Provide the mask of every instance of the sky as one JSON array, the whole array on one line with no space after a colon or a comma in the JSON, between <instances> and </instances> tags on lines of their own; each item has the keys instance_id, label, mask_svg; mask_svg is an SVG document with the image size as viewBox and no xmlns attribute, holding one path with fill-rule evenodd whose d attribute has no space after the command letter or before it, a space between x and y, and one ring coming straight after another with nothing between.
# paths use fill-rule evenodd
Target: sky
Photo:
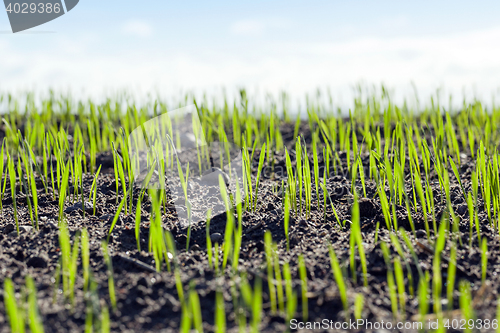
<instances>
[{"instance_id":1,"label":"sky","mask_svg":"<svg viewBox=\"0 0 500 333\"><path fill-rule=\"evenodd\" d=\"M189 1L151 0L147 1L82 0L71 12L55 20L22 33L12 34L6 12L0 12L0 90L14 92L33 90L45 91L51 88L62 91L70 90L78 96L105 96L125 89L136 96L146 96L150 93L171 97L185 91L235 94L242 86L255 94L287 92L294 98L300 98L319 89L330 90L337 105L349 105L355 86L359 84L368 87L386 85L396 98L411 97L413 81L423 99L435 93L438 87L444 97L451 93L458 102L464 96L489 100L500 94L500 1L391 1L387 0L315 1L260 1Z\"/></svg>"}]
</instances>

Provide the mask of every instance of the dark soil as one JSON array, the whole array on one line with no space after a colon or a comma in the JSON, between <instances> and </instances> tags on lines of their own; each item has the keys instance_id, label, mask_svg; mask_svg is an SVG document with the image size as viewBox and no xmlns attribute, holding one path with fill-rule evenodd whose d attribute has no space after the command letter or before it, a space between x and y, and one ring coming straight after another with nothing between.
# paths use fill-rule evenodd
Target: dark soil
<instances>
[{"instance_id":1,"label":"dark soil","mask_svg":"<svg viewBox=\"0 0 500 333\"><path fill-rule=\"evenodd\" d=\"M325 216L322 208L318 209L314 195L311 216L292 217L290 223L290 252L286 251L282 199L279 193L285 164L283 152L275 154L274 169L264 174L259 191L259 199L256 212L243 212L243 234L239 269L246 272L251 285L258 276L267 282L263 238L266 230L271 230L274 241L278 242L280 261L290 262L294 288L300 296L300 280L296 262L299 254L304 254L308 277L309 321L320 321L324 319L343 322L345 315L330 265L327 243L331 243L346 271L350 272L349 255L349 222L343 228L338 225L332 211L328 209ZM22 227L20 237L15 233L12 200L6 194L0 219L0 281L7 277L12 278L19 291L28 274L34 277L38 291L39 307L46 332L82 332L85 324L86 309L81 262L75 290L76 298L74 308L68 305L54 279L60 255L58 235L58 202L40 187L39 198L40 232L32 231L26 197L22 193L17 196L18 218ZM179 332L181 317L181 308L173 274L168 272L164 264L162 273L151 272L155 266L152 254L148 253L149 204L146 200L143 204L141 231L141 252L137 252L134 225L136 216L122 214L112 234L110 244L118 306L117 310L111 313L112 331L129 332ZM366 185L366 198L360 199L360 212L364 246L368 263L368 286L364 287L359 257L356 255L357 283L350 277L348 284L349 302L353 302L355 293L362 293L365 299L363 317L371 322L394 321L387 284L386 266L379 244L383 241L390 245L389 232L386 228L374 182L368 181ZM224 296L228 330L237 331L230 288L237 279L231 278L230 266L220 278L209 267L206 249L205 222L193 225L189 251L185 251L187 230L176 223L175 211L169 211L163 217L164 228L172 233L176 241L182 282L187 292L190 281L194 282L200 298L205 331L214 331L215 291L221 288ZM477 317L491 320L496 318L500 264L498 235L488 226L486 213L479 204L479 220L483 221L481 234L488 239L489 255L486 283L481 283L481 255L475 230L472 235L472 247L469 247L469 224L467 207L458 184L452 177L450 190L454 209L459 218L458 233L450 237L461 237L463 245L458 248L458 261L457 280L464 279L471 282L473 301ZM122 193L115 193L112 155L105 153L99 156L98 162L103 168L98 180L97 211L95 217L89 209L83 217L81 203L68 201L65 207L71 237L84 227L89 231L91 247L91 268L98 286L99 298L109 303L107 269L101 252L101 240L106 238ZM341 173L340 167L337 173L333 172L326 182L330 197L341 221L349 220L352 200L350 175ZM430 246L424 227L423 215L411 212L417 230L416 236L408 232L418 256L420 268L432 274L432 254L425 250L425 245ZM263 283L263 315L261 332L279 332L287 330L289 325L282 316L271 316L267 283ZM405 321L418 320L418 303L416 299L408 296ZM224 235L226 216L222 214L212 219L209 233ZM470 158L465 158L460 169L465 188L471 187L468 181L473 166ZM445 203L437 182L432 187L437 212L445 211ZM405 206L397 207L399 225L411 232ZM3 300L0 298L0 333L9 331ZM413 290L418 287L418 272L415 263L409 258L408 263L414 277ZM88 195L94 175L85 175L85 191ZM302 320L301 301L299 296L296 318ZM442 272L445 281L448 262L443 259ZM338 152L346 171L346 153ZM406 192L412 197L411 184L407 182ZM375 237L377 222L380 226L377 243ZM292 135L285 130L282 137L290 139ZM357 193L363 193L361 184L356 184ZM449 241L443 255L449 255ZM457 296L452 308L459 308ZM407 257L411 258L409 250L404 246ZM368 165L367 154L362 160ZM447 290L443 286L443 300ZM324 198L320 192L321 207ZM406 279L407 293L409 283Z\"/></svg>"}]
</instances>

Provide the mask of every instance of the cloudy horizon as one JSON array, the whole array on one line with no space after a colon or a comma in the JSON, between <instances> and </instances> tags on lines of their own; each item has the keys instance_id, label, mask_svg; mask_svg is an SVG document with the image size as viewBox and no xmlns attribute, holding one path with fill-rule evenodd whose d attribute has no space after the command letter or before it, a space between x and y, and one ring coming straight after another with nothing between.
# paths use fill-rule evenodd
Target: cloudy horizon
<instances>
[{"instance_id":1,"label":"cloudy horizon","mask_svg":"<svg viewBox=\"0 0 500 333\"><path fill-rule=\"evenodd\" d=\"M103 4L93 0L82 0L75 9L58 19L21 34L8 34L9 26L6 13L0 14L0 90L13 92L23 90L70 89L77 94L95 96L126 89L139 96L154 92L167 96L183 91L216 93L224 88L232 95L242 86L253 92L276 94L284 90L297 99L318 89L330 89L337 105L349 106L354 86L360 82L367 86L384 84L395 92L397 98L412 97L412 81L424 99L441 87L444 99L451 92L454 96L471 98L475 95L487 102L500 91L500 47L496 41L500 40L500 24L496 22L494 14L500 5L490 1L473 4L445 1L434 3L426 0L417 4L399 4L389 1L376 2L354 1L349 3L317 1L307 3L277 1L270 4L261 1L234 3L219 1L210 6L198 1L172 4L154 1L144 8L127 3L112 1ZM158 6L153 16L150 6Z\"/></svg>"}]
</instances>

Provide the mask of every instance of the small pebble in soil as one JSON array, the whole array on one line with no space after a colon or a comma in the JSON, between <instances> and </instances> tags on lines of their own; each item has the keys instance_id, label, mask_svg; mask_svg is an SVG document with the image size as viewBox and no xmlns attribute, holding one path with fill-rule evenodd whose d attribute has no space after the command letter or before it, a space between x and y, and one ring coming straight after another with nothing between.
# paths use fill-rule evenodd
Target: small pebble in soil
<instances>
[{"instance_id":1,"label":"small pebble in soil","mask_svg":"<svg viewBox=\"0 0 500 333\"><path fill-rule=\"evenodd\" d=\"M195 244L189 248L193 251L200 251L201 249L199 245L197 244Z\"/></svg>"},{"instance_id":2,"label":"small pebble in soil","mask_svg":"<svg viewBox=\"0 0 500 333\"><path fill-rule=\"evenodd\" d=\"M137 282L137 285L148 286L148 282L145 277L141 277Z\"/></svg>"},{"instance_id":3,"label":"small pebble in soil","mask_svg":"<svg viewBox=\"0 0 500 333\"><path fill-rule=\"evenodd\" d=\"M3 234L8 234L15 230L16 229L14 225L13 224L9 224L5 226L3 232L5 233Z\"/></svg>"},{"instance_id":4,"label":"small pebble in soil","mask_svg":"<svg viewBox=\"0 0 500 333\"><path fill-rule=\"evenodd\" d=\"M69 207L66 208L64 212L66 213L70 213L76 211L82 210L82 203L80 202L78 202L73 205ZM84 203L85 211L88 213L92 213L93 211L93 207L92 203L88 202L86 202Z\"/></svg>"},{"instance_id":5,"label":"small pebble in soil","mask_svg":"<svg viewBox=\"0 0 500 333\"><path fill-rule=\"evenodd\" d=\"M34 229L30 226L19 226L19 233L20 235L28 233L32 231ZM17 230L15 230L10 233L9 232L9 236L17 236Z\"/></svg>"},{"instance_id":6,"label":"small pebble in soil","mask_svg":"<svg viewBox=\"0 0 500 333\"><path fill-rule=\"evenodd\" d=\"M421 230L416 230L416 237L419 238L426 238L426 236L427 236L425 231L420 229Z\"/></svg>"},{"instance_id":7,"label":"small pebble in soil","mask_svg":"<svg viewBox=\"0 0 500 333\"><path fill-rule=\"evenodd\" d=\"M214 233L210 235L210 236L212 243L221 243L223 238L221 237L223 236L219 233Z\"/></svg>"},{"instance_id":8,"label":"small pebble in soil","mask_svg":"<svg viewBox=\"0 0 500 333\"><path fill-rule=\"evenodd\" d=\"M459 205L457 209L457 213L460 215L464 215L468 210L468 209L467 205Z\"/></svg>"},{"instance_id":9,"label":"small pebble in soil","mask_svg":"<svg viewBox=\"0 0 500 333\"><path fill-rule=\"evenodd\" d=\"M31 257L27 262L27 266L35 268L46 268L47 266L47 259L42 256L33 256L35 257Z\"/></svg>"},{"instance_id":10,"label":"small pebble in soil","mask_svg":"<svg viewBox=\"0 0 500 333\"><path fill-rule=\"evenodd\" d=\"M108 221L113 218L113 215L109 214L104 214L100 216L99 219L100 220L104 221Z\"/></svg>"}]
</instances>

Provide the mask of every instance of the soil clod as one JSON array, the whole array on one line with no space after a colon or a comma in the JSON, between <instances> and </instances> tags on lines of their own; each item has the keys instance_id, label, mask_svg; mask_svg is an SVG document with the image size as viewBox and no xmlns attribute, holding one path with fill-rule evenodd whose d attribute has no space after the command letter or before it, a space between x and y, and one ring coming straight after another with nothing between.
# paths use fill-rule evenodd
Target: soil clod
<instances>
[{"instance_id":1,"label":"soil clod","mask_svg":"<svg viewBox=\"0 0 500 333\"><path fill-rule=\"evenodd\" d=\"M223 236L219 233L214 233L210 235L211 240L213 244L217 243L221 244L223 239Z\"/></svg>"}]
</instances>

